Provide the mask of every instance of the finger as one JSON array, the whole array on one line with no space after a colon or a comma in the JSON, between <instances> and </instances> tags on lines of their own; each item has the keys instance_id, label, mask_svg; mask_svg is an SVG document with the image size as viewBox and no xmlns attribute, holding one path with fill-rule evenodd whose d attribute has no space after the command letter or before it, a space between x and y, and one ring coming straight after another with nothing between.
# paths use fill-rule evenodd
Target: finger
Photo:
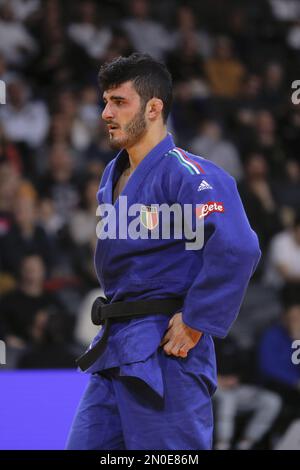
<instances>
[{"instance_id":1,"label":"finger","mask_svg":"<svg viewBox=\"0 0 300 470\"><path fill-rule=\"evenodd\" d=\"M172 336L170 331L168 331L164 336L161 341L160 346L164 345L167 342L171 339L171 335Z\"/></svg>"},{"instance_id":2,"label":"finger","mask_svg":"<svg viewBox=\"0 0 300 470\"><path fill-rule=\"evenodd\" d=\"M172 353L172 351L175 345L173 341L168 341L164 346L164 350L167 355L171 355Z\"/></svg>"},{"instance_id":3,"label":"finger","mask_svg":"<svg viewBox=\"0 0 300 470\"><path fill-rule=\"evenodd\" d=\"M173 348L172 353L178 357L186 357L188 352L188 348L186 344L182 343L177 343L177 345Z\"/></svg>"},{"instance_id":4,"label":"finger","mask_svg":"<svg viewBox=\"0 0 300 470\"><path fill-rule=\"evenodd\" d=\"M177 341L173 341L173 342L170 341L166 348L170 356L171 355L176 356L176 357L180 356L180 350L182 346L182 342L179 342L177 338Z\"/></svg>"},{"instance_id":5,"label":"finger","mask_svg":"<svg viewBox=\"0 0 300 470\"><path fill-rule=\"evenodd\" d=\"M189 349L186 345L184 345L180 347L178 354L179 356L184 358L187 357Z\"/></svg>"},{"instance_id":6,"label":"finger","mask_svg":"<svg viewBox=\"0 0 300 470\"><path fill-rule=\"evenodd\" d=\"M169 328L173 325L174 321L174 316L172 317L171 318L168 324L168 328Z\"/></svg>"},{"instance_id":7,"label":"finger","mask_svg":"<svg viewBox=\"0 0 300 470\"><path fill-rule=\"evenodd\" d=\"M172 347L171 354L172 355L176 357L180 357L180 346L177 346L173 348Z\"/></svg>"}]
</instances>

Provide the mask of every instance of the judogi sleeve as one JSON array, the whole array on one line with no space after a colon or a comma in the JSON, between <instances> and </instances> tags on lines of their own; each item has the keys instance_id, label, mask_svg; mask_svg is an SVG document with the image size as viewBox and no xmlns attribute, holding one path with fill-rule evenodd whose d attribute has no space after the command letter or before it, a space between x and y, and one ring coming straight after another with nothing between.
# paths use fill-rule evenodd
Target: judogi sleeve
<instances>
[{"instance_id":1,"label":"judogi sleeve","mask_svg":"<svg viewBox=\"0 0 300 470\"><path fill-rule=\"evenodd\" d=\"M206 175L183 175L177 188L177 201L182 206L187 203L192 204L197 216L204 220L204 241L203 248L194 254L198 257L199 270L185 298L183 309L183 320L188 326L217 337L225 337L228 332L238 313L251 276L254 272L260 258L260 250L257 236L250 226L241 201L234 179L222 170L215 167L214 173ZM195 230L195 222L193 222L193 230Z\"/></svg>"}]
</instances>

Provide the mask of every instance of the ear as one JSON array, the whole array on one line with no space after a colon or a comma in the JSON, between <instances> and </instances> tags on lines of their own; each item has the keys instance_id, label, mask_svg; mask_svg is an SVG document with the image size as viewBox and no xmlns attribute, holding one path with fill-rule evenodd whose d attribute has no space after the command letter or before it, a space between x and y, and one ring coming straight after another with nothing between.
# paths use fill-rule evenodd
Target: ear
<instances>
[{"instance_id":1,"label":"ear","mask_svg":"<svg viewBox=\"0 0 300 470\"><path fill-rule=\"evenodd\" d=\"M161 116L163 108L163 102L161 99L157 98L153 98L149 100L146 107L146 114L149 120L152 121L156 120L157 119Z\"/></svg>"}]
</instances>

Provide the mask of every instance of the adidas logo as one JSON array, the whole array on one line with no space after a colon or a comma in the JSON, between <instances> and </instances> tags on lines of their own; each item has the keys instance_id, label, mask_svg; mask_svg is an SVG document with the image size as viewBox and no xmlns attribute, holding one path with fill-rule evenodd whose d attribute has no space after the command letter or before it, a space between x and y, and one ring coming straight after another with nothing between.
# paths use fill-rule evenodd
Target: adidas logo
<instances>
[{"instance_id":1,"label":"adidas logo","mask_svg":"<svg viewBox=\"0 0 300 470\"><path fill-rule=\"evenodd\" d=\"M213 189L213 187L204 180L203 179L198 188L198 191L208 190L209 189Z\"/></svg>"}]
</instances>

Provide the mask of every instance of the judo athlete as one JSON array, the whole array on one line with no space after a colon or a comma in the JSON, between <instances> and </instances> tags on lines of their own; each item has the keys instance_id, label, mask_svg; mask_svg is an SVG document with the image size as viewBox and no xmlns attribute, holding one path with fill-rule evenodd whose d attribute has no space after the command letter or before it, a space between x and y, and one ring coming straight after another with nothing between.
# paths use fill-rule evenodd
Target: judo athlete
<instances>
[{"instance_id":1,"label":"judo athlete","mask_svg":"<svg viewBox=\"0 0 300 470\"><path fill-rule=\"evenodd\" d=\"M87 352L78 361L80 368L91 374L90 382L81 400L69 434L67 449L111 450L116 449L170 450L211 449L213 425L211 398L216 388L216 365L212 336L225 337L237 315L248 284L260 257L258 241L248 222L233 178L210 161L177 148L171 135L167 133L166 122L172 101L172 84L170 74L164 66L147 55L134 54L126 58L121 57L103 66L98 75L105 105L102 116L107 125L111 145L120 151L104 170L97 197L100 205L105 204L112 206L116 214L107 217L116 222L116 236L99 237L95 255L95 268L107 299L96 298L92 311L93 323L104 325ZM149 234L159 226L159 215L154 209L157 205L178 203L182 208L186 203L195 208L194 215L204 223L204 240L202 249L187 250L185 238L141 238L126 236L118 230L120 223L128 214L121 213L121 197L126 197L128 207L134 204L140 207L139 223ZM128 224L134 218L128 215Z\"/></svg>"}]
</instances>

